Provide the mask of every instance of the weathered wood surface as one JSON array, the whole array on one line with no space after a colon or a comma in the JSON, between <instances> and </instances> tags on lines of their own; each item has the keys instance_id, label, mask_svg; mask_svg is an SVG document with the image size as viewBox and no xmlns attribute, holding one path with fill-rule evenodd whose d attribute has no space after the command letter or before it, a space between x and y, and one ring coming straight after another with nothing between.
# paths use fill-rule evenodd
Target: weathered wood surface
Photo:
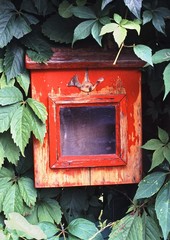
<instances>
[{"instance_id":1,"label":"weathered wood surface","mask_svg":"<svg viewBox=\"0 0 170 240\"><path fill-rule=\"evenodd\" d=\"M34 63L30 59L26 58L26 64L27 68L31 69L31 87L32 97L44 103L49 111L55 111L49 108L49 95L58 98L62 97L85 98L87 101L94 96L114 96L125 95L125 101L120 108L120 114L116 124L120 124L120 131L120 141L116 141L118 145L117 149L121 148L121 155L125 158L125 163L122 167L121 164L113 166L68 168L50 168L50 158L55 162L56 155L55 151L50 151L51 148L56 149L58 139L52 138L49 130L50 118L47 122L47 131L43 145L34 139L34 161L35 183L35 187L51 187L74 186L105 185L135 183L140 182L142 165L141 160L141 148L140 150L142 136L141 125L141 74L139 69L144 64L135 57L131 55L126 55L120 59L118 65L114 66L112 64L114 59L111 53L105 55L102 59L98 59L98 55L92 52L88 52L76 55L74 50L61 50L59 49L55 51L53 58L49 61L47 65ZM95 83L98 78L103 77L104 81L99 84L93 92L89 93L81 92L78 88L66 86L70 80L76 73L79 77L80 81L83 81L86 69L88 68L89 77L91 82ZM55 124L53 132L52 136L56 136L54 133L57 127ZM55 116L50 113L50 117ZM85 53L86 58L83 57ZM124 136L122 141L122 136Z\"/></svg>"}]
</instances>

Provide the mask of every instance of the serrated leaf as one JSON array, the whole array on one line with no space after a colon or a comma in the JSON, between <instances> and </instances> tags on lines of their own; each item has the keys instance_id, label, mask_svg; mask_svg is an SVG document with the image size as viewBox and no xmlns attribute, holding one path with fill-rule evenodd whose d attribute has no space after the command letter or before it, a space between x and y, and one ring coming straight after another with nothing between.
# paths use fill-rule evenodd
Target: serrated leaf
<instances>
[{"instance_id":1,"label":"serrated leaf","mask_svg":"<svg viewBox=\"0 0 170 240\"><path fill-rule=\"evenodd\" d=\"M135 53L138 57L152 66L153 66L152 57L152 49L149 47L145 45L139 44L140 45L135 45L133 48L133 49Z\"/></svg>"},{"instance_id":2,"label":"serrated leaf","mask_svg":"<svg viewBox=\"0 0 170 240\"><path fill-rule=\"evenodd\" d=\"M15 7L12 2L8 1L1 1L0 18L0 37L1 35L0 42L0 48L2 48L8 44L11 40L13 38L13 34L12 24L14 19L13 18L15 14Z\"/></svg>"},{"instance_id":3,"label":"serrated leaf","mask_svg":"<svg viewBox=\"0 0 170 240\"><path fill-rule=\"evenodd\" d=\"M28 222L23 216L16 212L10 212L9 215L8 220L5 220L5 225L6 223L7 228L18 231L22 233L22 237L23 237L27 239L38 239L36 240L46 239L46 236L39 226L33 225Z\"/></svg>"},{"instance_id":4,"label":"serrated leaf","mask_svg":"<svg viewBox=\"0 0 170 240\"><path fill-rule=\"evenodd\" d=\"M29 112L26 107L22 105L17 109L12 118L10 128L12 136L13 139L17 146L19 147L22 154L23 155L24 155L24 151L26 146L28 143L30 137L31 129L31 119L29 113Z\"/></svg>"},{"instance_id":5,"label":"serrated leaf","mask_svg":"<svg viewBox=\"0 0 170 240\"><path fill-rule=\"evenodd\" d=\"M159 190L162 186L164 182L166 177L166 173L162 172L155 172L148 175L139 183L137 191L135 195L134 199L137 199L148 198L152 196L159 191Z\"/></svg>"},{"instance_id":6,"label":"serrated leaf","mask_svg":"<svg viewBox=\"0 0 170 240\"><path fill-rule=\"evenodd\" d=\"M52 217L48 211L48 205L47 207L45 203L41 203L38 207L38 216L39 222L43 222L45 221L49 222L54 223L54 221Z\"/></svg>"},{"instance_id":7,"label":"serrated leaf","mask_svg":"<svg viewBox=\"0 0 170 240\"><path fill-rule=\"evenodd\" d=\"M161 227L163 233L164 239L167 239L168 235L170 231L170 197L170 181L166 183L162 189L161 189L156 198L155 207L156 212L159 223Z\"/></svg>"},{"instance_id":8,"label":"serrated leaf","mask_svg":"<svg viewBox=\"0 0 170 240\"><path fill-rule=\"evenodd\" d=\"M9 80L11 79L22 73L24 68L24 53L23 48L20 47L16 45L11 44L13 45L7 45L4 61L4 70L7 77L7 81L11 81Z\"/></svg>"},{"instance_id":9,"label":"serrated leaf","mask_svg":"<svg viewBox=\"0 0 170 240\"><path fill-rule=\"evenodd\" d=\"M3 146L5 153L5 159L6 157L8 161L15 165L19 164L18 163L18 162L20 155L20 151L18 147L16 145L12 139L12 137L10 133L8 132L4 132L4 133L0 135L0 141Z\"/></svg>"},{"instance_id":10,"label":"serrated leaf","mask_svg":"<svg viewBox=\"0 0 170 240\"><path fill-rule=\"evenodd\" d=\"M157 222L154 221L154 218L153 218L149 216L144 212L142 216L142 220L143 224L142 224L144 229L143 234L143 239L148 240L160 240L162 236L159 226L158 226Z\"/></svg>"},{"instance_id":11,"label":"serrated leaf","mask_svg":"<svg viewBox=\"0 0 170 240\"><path fill-rule=\"evenodd\" d=\"M164 144L158 139L151 139L149 140L143 145L142 146L143 149L150 150L155 150L163 146Z\"/></svg>"},{"instance_id":12,"label":"serrated leaf","mask_svg":"<svg viewBox=\"0 0 170 240\"><path fill-rule=\"evenodd\" d=\"M27 101L26 101L37 117L38 117L44 124L47 118L47 113L45 105L38 101L34 99L30 98L28 98Z\"/></svg>"},{"instance_id":13,"label":"serrated leaf","mask_svg":"<svg viewBox=\"0 0 170 240\"><path fill-rule=\"evenodd\" d=\"M136 30L139 36L140 32L140 28L141 29L139 24L135 23L134 21L130 21L128 20L127 22L122 24L122 23L121 21L121 26L127 29Z\"/></svg>"},{"instance_id":14,"label":"serrated leaf","mask_svg":"<svg viewBox=\"0 0 170 240\"><path fill-rule=\"evenodd\" d=\"M133 239L143 240L143 231L142 222L142 218L140 217L136 214L130 214L126 216L119 221L118 221L113 225L111 233L109 236L109 240L135 240Z\"/></svg>"},{"instance_id":15,"label":"serrated leaf","mask_svg":"<svg viewBox=\"0 0 170 240\"><path fill-rule=\"evenodd\" d=\"M163 62L170 61L170 49L164 49L157 51L154 55L153 53L152 59L154 64L162 63Z\"/></svg>"},{"instance_id":16,"label":"serrated leaf","mask_svg":"<svg viewBox=\"0 0 170 240\"><path fill-rule=\"evenodd\" d=\"M106 24L106 25L102 27L100 34L101 35L105 35L103 34L114 32L117 27L118 29L118 24L114 23L110 23Z\"/></svg>"},{"instance_id":17,"label":"serrated leaf","mask_svg":"<svg viewBox=\"0 0 170 240\"><path fill-rule=\"evenodd\" d=\"M101 42L102 38L100 35L101 30L102 26L100 22L98 21L96 21L93 26L91 30L91 33L93 37L97 42L100 46L102 46Z\"/></svg>"},{"instance_id":18,"label":"serrated leaf","mask_svg":"<svg viewBox=\"0 0 170 240\"><path fill-rule=\"evenodd\" d=\"M18 39L19 39L30 32L31 32L32 29L31 28L22 16L19 15L15 20L13 23L13 29L12 27L13 32L13 36Z\"/></svg>"},{"instance_id":19,"label":"serrated leaf","mask_svg":"<svg viewBox=\"0 0 170 240\"><path fill-rule=\"evenodd\" d=\"M153 17L152 12L148 10L145 10L143 13L143 25L151 21Z\"/></svg>"},{"instance_id":20,"label":"serrated leaf","mask_svg":"<svg viewBox=\"0 0 170 240\"><path fill-rule=\"evenodd\" d=\"M57 226L51 223L47 222L42 222L37 225L43 230L43 231L47 237L47 238L51 240L51 236L52 238L56 233L60 231L59 227L58 229Z\"/></svg>"},{"instance_id":21,"label":"serrated leaf","mask_svg":"<svg viewBox=\"0 0 170 240\"><path fill-rule=\"evenodd\" d=\"M58 11L61 17L66 18L68 18L72 16L73 15L72 11L73 5L71 4L66 0L65 0L61 2L59 6Z\"/></svg>"},{"instance_id":22,"label":"serrated leaf","mask_svg":"<svg viewBox=\"0 0 170 240\"><path fill-rule=\"evenodd\" d=\"M7 182L14 178L15 176L13 169L9 168L11 169L8 168L8 169L4 167L3 166L0 172L0 179L1 181L5 179L6 182L7 180Z\"/></svg>"},{"instance_id":23,"label":"serrated leaf","mask_svg":"<svg viewBox=\"0 0 170 240\"><path fill-rule=\"evenodd\" d=\"M60 223L62 216L62 212L60 206L56 200L48 198L47 198L43 200L45 201L44 202L46 206L47 210L52 218L54 222L56 222L58 224Z\"/></svg>"},{"instance_id":24,"label":"serrated leaf","mask_svg":"<svg viewBox=\"0 0 170 240\"><path fill-rule=\"evenodd\" d=\"M14 86L15 82L15 79L11 79L8 83L7 80L7 78L4 72L3 72L0 78L0 89L3 88L7 87L11 87Z\"/></svg>"},{"instance_id":25,"label":"serrated leaf","mask_svg":"<svg viewBox=\"0 0 170 240\"><path fill-rule=\"evenodd\" d=\"M43 142L45 136L46 130L46 126L35 114L31 108L27 109L29 110L32 123L31 130L33 133L36 139L37 139L41 142Z\"/></svg>"},{"instance_id":26,"label":"serrated leaf","mask_svg":"<svg viewBox=\"0 0 170 240\"><path fill-rule=\"evenodd\" d=\"M29 57L33 60L37 62L46 62L52 56L52 52L51 47L47 41L44 38L42 34L38 34L34 31L24 37L22 40L22 43L28 48L32 50L27 50L27 53Z\"/></svg>"},{"instance_id":27,"label":"serrated leaf","mask_svg":"<svg viewBox=\"0 0 170 240\"><path fill-rule=\"evenodd\" d=\"M80 216L83 211L87 211L89 204L87 197L87 193L84 191L80 189L65 189L62 194L60 201L61 206L64 211L64 215L67 220L67 222L69 222L75 218L79 216Z\"/></svg>"},{"instance_id":28,"label":"serrated leaf","mask_svg":"<svg viewBox=\"0 0 170 240\"><path fill-rule=\"evenodd\" d=\"M4 178L1 178L0 185L0 211L4 210L3 209L3 202L6 195L6 194L11 186L12 186L12 182L8 181L8 179L6 178L2 179Z\"/></svg>"},{"instance_id":29,"label":"serrated leaf","mask_svg":"<svg viewBox=\"0 0 170 240\"><path fill-rule=\"evenodd\" d=\"M167 147L169 146L165 146L163 149L163 154L167 161L170 163L170 148Z\"/></svg>"},{"instance_id":30,"label":"serrated leaf","mask_svg":"<svg viewBox=\"0 0 170 240\"><path fill-rule=\"evenodd\" d=\"M86 6L79 6L77 7L73 7L72 10L73 15L79 18L84 19L96 19L97 17L94 11L90 8Z\"/></svg>"},{"instance_id":31,"label":"serrated leaf","mask_svg":"<svg viewBox=\"0 0 170 240\"><path fill-rule=\"evenodd\" d=\"M152 163L151 167L149 171L150 171L156 167L163 163L164 159L165 159L163 153L163 147L159 148L158 149L154 151L152 158Z\"/></svg>"},{"instance_id":32,"label":"serrated leaf","mask_svg":"<svg viewBox=\"0 0 170 240\"><path fill-rule=\"evenodd\" d=\"M75 28L74 33L72 45L77 41L80 40L87 38L90 35L91 31L91 30L93 26L96 21L97 20L88 20L86 21L85 21L81 23Z\"/></svg>"},{"instance_id":33,"label":"serrated leaf","mask_svg":"<svg viewBox=\"0 0 170 240\"><path fill-rule=\"evenodd\" d=\"M4 162L4 160L5 154L4 149L1 143L0 144L0 170L2 166Z\"/></svg>"},{"instance_id":34,"label":"serrated leaf","mask_svg":"<svg viewBox=\"0 0 170 240\"><path fill-rule=\"evenodd\" d=\"M169 140L169 137L168 133L164 130L162 128L158 127L158 136L162 143L167 144Z\"/></svg>"},{"instance_id":35,"label":"serrated leaf","mask_svg":"<svg viewBox=\"0 0 170 240\"><path fill-rule=\"evenodd\" d=\"M118 24L120 24L121 20L122 22L122 17L118 14L115 13L113 17L115 22Z\"/></svg>"},{"instance_id":36,"label":"serrated leaf","mask_svg":"<svg viewBox=\"0 0 170 240\"><path fill-rule=\"evenodd\" d=\"M165 68L163 73L163 77L165 89L164 100L166 98L170 91L170 62Z\"/></svg>"},{"instance_id":37,"label":"serrated leaf","mask_svg":"<svg viewBox=\"0 0 170 240\"><path fill-rule=\"evenodd\" d=\"M52 15L54 16L49 17L46 22L42 25L42 30L43 34L49 38L51 40L61 43L70 43L72 42L74 29L77 23L73 22L75 21L70 21L69 19L65 19L57 15Z\"/></svg>"},{"instance_id":38,"label":"serrated leaf","mask_svg":"<svg viewBox=\"0 0 170 240\"><path fill-rule=\"evenodd\" d=\"M27 177L22 177L18 180L18 184L20 192L20 193L24 201L27 205L27 206L31 207L34 206L36 201L37 195L36 189L34 188L34 184L32 179Z\"/></svg>"},{"instance_id":39,"label":"serrated leaf","mask_svg":"<svg viewBox=\"0 0 170 240\"><path fill-rule=\"evenodd\" d=\"M18 88L11 86L13 87L8 87L0 89L0 105L4 106L17 103L23 101L23 96L21 92Z\"/></svg>"},{"instance_id":40,"label":"serrated leaf","mask_svg":"<svg viewBox=\"0 0 170 240\"><path fill-rule=\"evenodd\" d=\"M13 114L16 109L17 109L18 105L19 104L12 104L14 105L0 106L0 133L1 133L8 130L10 126L10 122Z\"/></svg>"},{"instance_id":41,"label":"serrated leaf","mask_svg":"<svg viewBox=\"0 0 170 240\"><path fill-rule=\"evenodd\" d=\"M30 84L30 80L29 73L26 71L24 72L20 75L16 77L17 81L24 91L26 96L28 95L29 86Z\"/></svg>"},{"instance_id":42,"label":"serrated leaf","mask_svg":"<svg viewBox=\"0 0 170 240\"><path fill-rule=\"evenodd\" d=\"M127 30L124 28L120 26L119 26L116 28L115 29L113 33L114 39L118 45L119 48L121 45L124 41L127 35Z\"/></svg>"},{"instance_id":43,"label":"serrated leaf","mask_svg":"<svg viewBox=\"0 0 170 240\"><path fill-rule=\"evenodd\" d=\"M153 13L152 23L155 28L157 31L162 33L165 34L165 22L164 18L160 15L159 16L159 12L158 15L155 10Z\"/></svg>"},{"instance_id":44,"label":"serrated leaf","mask_svg":"<svg viewBox=\"0 0 170 240\"><path fill-rule=\"evenodd\" d=\"M126 5L133 14L138 18L140 18L140 16L142 5L142 1L144 0L124 0L125 5Z\"/></svg>"},{"instance_id":45,"label":"serrated leaf","mask_svg":"<svg viewBox=\"0 0 170 240\"><path fill-rule=\"evenodd\" d=\"M3 202L3 209L4 213L6 216L10 213L14 212L18 212L22 214L23 212L23 201L21 195L19 191L18 185L16 183L12 185L8 190L8 192L7 192Z\"/></svg>"},{"instance_id":46,"label":"serrated leaf","mask_svg":"<svg viewBox=\"0 0 170 240\"><path fill-rule=\"evenodd\" d=\"M68 229L69 233L83 240L86 240L92 238L98 231L98 230L93 222L90 221L82 218L78 218L74 220L68 225ZM92 239L96 240L103 240L102 236L99 232L95 238Z\"/></svg>"}]
</instances>

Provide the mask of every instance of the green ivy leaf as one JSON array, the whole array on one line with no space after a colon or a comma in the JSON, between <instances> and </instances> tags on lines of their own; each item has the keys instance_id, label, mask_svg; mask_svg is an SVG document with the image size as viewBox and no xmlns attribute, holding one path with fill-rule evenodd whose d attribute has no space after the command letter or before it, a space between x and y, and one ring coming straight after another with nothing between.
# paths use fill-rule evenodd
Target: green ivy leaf
<instances>
[{"instance_id":1,"label":"green ivy leaf","mask_svg":"<svg viewBox=\"0 0 170 240\"><path fill-rule=\"evenodd\" d=\"M84 191L80 189L65 189L62 194L60 201L60 203L63 210L64 208L64 215L67 221L68 222L81 215L83 211L87 210L89 205L87 197L87 193Z\"/></svg>"},{"instance_id":2,"label":"green ivy leaf","mask_svg":"<svg viewBox=\"0 0 170 240\"><path fill-rule=\"evenodd\" d=\"M13 36L18 39L19 39L30 32L31 32L32 29L31 28L27 23L23 17L19 15L15 20L15 22L13 22L13 26L12 31L13 29Z\"/></svg>"},{"instance_id":3,"label":"green ivy leaf","mask_svg":"<svg viewBox=\"0 0 170 240\"><path fill-rule=\"evenodd\" d=\"M90 35L91 31L91 30L93 26L96 21L97 20L87 20L81 23L75 28L74 33L72 44L73 45L76 41L84 39Z\"/></svg>"},{"instance_id":4,"label":"green ivy leaf","mask_svg":"<svg viewBox=\"0 0 170 240\"><path fill-rule=\"evenodd\" d=\"M26 71L23 72L23 73L16 77L17 81L24 91L26 96L28 95L29 86L30 84L30 80L29 73Z\"/></svg>"},{"instance_id":5,"label":"green ivy leaf","mask_svg":"<svg viewBox=\"0 0 170 240\"><path fill-rule=\"evenodd\" d=\"M164 98L164 100L169 93L170 91L170 62L165 68L163 74L163 78L165 87L165 91Z\"/></svg>"},{"instance_id":6,"label":"green ivy leaf","mask_svg":"<svg viewBox=\"0 0 170 240\"><path fill-rule=\"evenodd\" d=\"M8 130L10 128L10 124L12 116L16 110L18 106L18 104L12 104L14 105L0 106L0 133L1 133Z\"/></svg>"},{"instance_id":7,"label":"green ivy leaf","mask_svg":"<svg viewBox=\"0 0 170 240\"><path fill-rule=\"evenodd\" d=\"M143 234L143 239L148 240L156 240L161 239L162 235L159 227L157 223L154 219L154 218L151 217L146 214L146 212L144 212L142 216L142 220L143 224L142 224L144 229Z\"/></svg>"},{"instance_id":8,"label":"green ivy leaf","mask_svg":"<svg viewBox=\"0 0 170 240\"><path fill-rule=\"evenodd\" d=\"M152 59L154 64L162 63L163 62L170 61L170 49L164 49L157 51L154 55L153 53Z\"/></svg>"},{"instance_id":9,"label":"green ivy leaf","mask_svg":"<svg viewBox=\"0 0 170 240\"><path fill-rule=\"evenodd\" d=\"M143 13L142 18L143 16L143 25L151 21L153 17L153 15L151 11L147 10L146 9Z\"/></svg>"},{"instance_id":10,"label":"green ivy leaf","mask_svg":"<svg viewBox=\"0 0 170 240\"><path fill-rule=\"evenodd\" d=\"M114 20L119 26L122 20L122 17L120 15L115 13L113 17Z\"/></svg>"},{"instance_id":11,"label":"green ivy leaf","mask_svg":"<svg viewBox=\"0 0 170 240\"><path fill-rule=\"evenodd\" d=\"M156 212L158 220L162 230L164 239L167 239L168 235L170 232L170 198L170 181L166 183L162 189L161 189L156 198L155 207Z\"/></svg>"},{"instance_id":12,"label":"green ivy leaf","mask_svg":"<svg viewBox=\"0 0 170 240\"><path fill-rule=\"evenodd\" d=\"M102 36L101 38L100 34L102 26L100 22L98 21L96 21L93 26L91 30L91 33L93 37L98 43L101 47L102 46L101 39L102 41Z\"/></svg>"},{"instance_id":13,"label":"green ivy leaf","mask_svg":"<svg viewBox=\"0 0 170 240\"><path fill-rule=\"evenodd\" d=\"M43 140L45 136L46 130L46 126L35 114L31 108L28 108L28 110L29 110L32 123L31 129L33 133L36 138L37 139L41 142L43 142Z\"/></svg>"},{"instance_id":14,"label":"green ivy leaf","mask_svg":"<svg viewBox=\"0 0 170 240\"><path fill-rule=\"evenodd\" d=\"M163 154L167 161L170 163L170 148L168 146L164 146L166 147L163 147Z\"/></svg>"},{"instance_id":15,"label":"green ivy leaf","mask_svg":"<svg viewBox=\"0 0 170 240\"><path fill-rule=\"evenodd\" d=\"M56 222L58 224L61 222L62 214L60 206L56 200L48 198L47 198L43 200L46 206L47 210L52 218L54 222Z\"/></svg>"},{"instance_id":16,"label":"green ivy leaf","mask_svg":"<svg viewBox=\"0 0 170 240\"><path fill-rule=\"evenodd\" d=\"M26 107L22 105L17 109L12 118L10 128L12 136L13 139L17 146L19 147L22 154L23 155L24 155L24 151L26 146L28 143L30 137L31 129L31 119L29 113L29 112Z\"/></svg>"},{"instance_id":17,"label":"green ivy leaf","mask_svg":"<svg viewBox=\"0 0 170 240\"><path fill-rule=\"evenodd\" d=\"M130 214L128 215L127 215L119 221L115 222L117 223L113 225L111 233L109 236L109 240L130 240L138 239L139 240L143 240L143 233L142 218L140 217L136 214Z\"/></svg>"},{"instance_id":18,"label":"green ivy leaf","mask_svg":"<svg viewBox=\"0 0 170 240\"><path fill-rule=\"evenodd\" d=\"M119 47L121 46L121 45L124 41L127 35L127 30L124 28L120 26L119 26L116 28L115 29L113 33L114 38Z\"/></svg>"},{"instance_id":19,"label":"green ivy leaf","mask_svg":"<svg viewBox=\"0 0 170 240\"><path fill-rule=\"evenodd\" d=\"M5 154L4 149L1 143L0 144L0 170L2 166L4 162L4 160Z\"/></svg>"},{"instance_id":20,"label":"green ivy leaf","mask_svg":"<svg viewBox=\"0 0 170 240\"><path fill-rule=\"evenodd\" d=\"M90 221L82 218L76 218L78 219L74 219L68 226L68 230L70 234L79 238L83 240L86 240L92 238L98 231L98 230L93 222ZM101 233L98 233L96 237L92 239L97 240L103 240Z\"/></svg>"},{"instance_id":21,"label":"green ivy leaf","mask_svg":"<svg viewBox=\"0 0 170 240\"><path fill-rule=\"evenodd\" d=\"M103 35L109 33L114 32L117 27L118 29L118 24L114 23L109 23L105 25L104 25L101 30L100 35Z\"/></svg>"},{"instance_id":22,"label":"green ivy leaf","mask_svg":"<svg viewBox=\"0 0 170 240\"><path fill-rule=\"evenodd\" d=\"M97 17L94 11L90 8L86 6L79 6L77 7L73 7L72 10L73 15L79 18L84 19L96 19Z\"/></svg>"},{"instance_id":23,"label":"green ivy leaf","mask_svg":"<svg viewBox=\"0 0 170 240\"><path fill-rule=\"evenodd\" d=\"M23 216L16 212L10 212L8 216L8 220L5 220L5 223L8 229L14 230L18 232L19 232L19 236L24 237L24 239L38 239L36 240L46 239L46 236L39 226L33 225L28 222Z\"/></svg>"},{"instance_id":24,"label":"green ivy leaf","mask_svg":"<svg viewBox=\"0 0 170 240\"><path fill-rule=\"evenodd\" d=\"M46 22L42 25L42 30L43 34L49 38L51 40L61 43L70 43L72 42L74 29L77 23L68 19L65 19L57 15L52 15L54 16L49 17Z\"/></svg>"},{"instance_id":25,"label":"green ivy leaf","mask_svg":"<svg viewBox=\"0 0 170 240\"><path fill-rule=\"evenodd\" d=\"M161 164L162 162L163 164L164 158L165 160L163 153L163 147L159 148L158 149L154 151L152 158L152 163L151 167L149 171L150 171Z\"/></svg>"},{"instance_id":26,"label":"green ivy leaf","mask_svg":"<svg viewBox=\"0 0 170 240\"><path fill-rule=\"evenodd\" d=\"M23 101L23 96L21 92L18 88L14 87L8 87L0 89L0 105L4 106L17 103Z\"/></svg>"},{"instance_id":27,"label":"green ivy leaf","mask_svg":"<svg viewBox=\"0 0 170 240\"><path fill-rule=\"evenodd\" d=\"M61 2L58 9L60 16L64 18L69 18L73 15L72 11L73 5L71 4L66 0L65 0Z\"/></svg>"},{"instance_id":28,"label":"green ivy leaf","mask_svg":"<svg viewBox=\"0 0 170 240\"><path fill-rule=\"evenodd\" d=\"M42 35L43 34L39 34L34 31L24 37L22 40L22 43L30 49L32 50L27 50L27 53L29 57L33 60L37 62L46 62L52 56L53 52L52 52L50 44L46 41Z\"/></svg>"},{"instance_id":29,"label":"green ivy leaf","mask_svg":"<svg viewBox=\"0 0 170 240\"><path fill-rule=\"evenodd\" d=\"M23 201L21 195L19 191L18 185L16 183L12 185L8 190L8 192L7 192L3 202L3 209L4 213L6 216L10 213L14 212L18 212L22 214L23 212Z\"/></svg>"},{"instance_id":30,"label":"green ivy leaf","mask_svg":"<svg viewBox=\"0 0 170 240\"><path fill-rule=\"evenodd\" d=\"M14 86L15 82L15 79L11 79L10 82L7 82L7 78L4 72L3 72L0 78L0 88L10 87Z\"/></svg>"},{"instance_id":31,"label":"green ivy leaf","mask_svg":"<svg viewBox=\"0 0 170 240\"><path fill-rule=\"evenodd\" d=\"M0 11L0 37L1 35L0 42L0 48L2 48L8 44L11 40L13 37L12 32L13 34L13 24L12 24L14 19L13 18L14 14L15 16L15 6L9 1L1 0L0 3L1 6Z\"/></svg>"},{"instance_id":32,"label":"green ivy leaf","mask_svg":"<svg viewBox=\"0 0 170 240\"><path fill-rule=\"evenodd\" d=\"M1 178L0 185L0 211L4 210L3 209L3 205L4 199L9 189L12 185L12 182L10 181L6 178ZM1 170L2 172L3 167Z\"/></svg>"},{"instance_id":33,"label":"green ivy leaf","mask_svg":"<svg viewBox=\"0 0 170 240\"><path fill-rule=\"evenodd\" d=\"M3 146L5 154L5 159L6 157L8 161L15 165L19 164L18 163L18 162L20 155L20 151L19 149L13 141L13 140L10 133L8 132L4 132L4 133L0 135L0 141Z\"/></svg>"},{"instance_id":34,"label":"green ivy leaf","mask_svg":"<svg viewBox=\"0 0 170 240\"><path fill-rule=\"evenodd\" d=\"M34 99L30 98L28 98L27 101L26 101L37 117L38 117L44 124L47 118L47 114L46 107L40 102Z\"/></svg>"},{"instance_id":35,"label":"green ivy leaf","mask_svg":"<svg viewBox=\"0 0 170 240\"><path fill-rule=\"evenodd\" d=\"M24 53L23 48L20 47L12 44L7 46L4 61L4 70L7 77L7 81L9 81L13 78L22 73L24 69Z\"/></svg>"},{"instance_id":36,"label":"green ivy leaf","mask_svg":"<svg viewBox=\"0 0 170 240\"><path fill-rule=\"evenodd\" d=\"M133 48L134 52L138 57L152 66L153 66L152 57L152 49L149 47L145 45L139 44L140 45L135 45Z\"/></svg>"},{"instance_id":37,"label":"green ivy leaf","mask_svg":"<svg viewBox=\"0 0 170 240\"><path fill-rule=\"evenodd\" d=\"M162 143L167 144L169 140L169 136L167 132L159 127L158 128L158 136Z\"/></svg>"},{"instance_id":38,"label":"green ivy leaf","mask_svg":"<svg viewBox=\"0 0 170 240\"><path fill-rule=\"evenodd\" d=\"M127 29L136 30L139 36L140 33L140 30L141 28L138 22L137 24L135 21L128 21L130 20L126 21L124 24L122 20L121 25L121 26Z\"/></svg>"},{"instance_id":39,"label":"green ivy leaf","mask_svg":"<svg viewBox=\"0 0 170 240\"><path fill-rule=\"evenodd\" d=\"M143 149L150 150L155 150L163 146L164 144L158 139L151 139L147 141L142 147Z\"/></svg>"},{"instance_id":40,"label":"green ivy leaf","mask_svg":"<svg viewBox=\"0 0 170 240\"><path fill-rule=\"evenodd\" d=\"M37 195L36 189L34 188L34 184L32 179L27 177L22 177L18 180L18 184L20 192L20 193L24 201L27 205L27 206L31 207L34 206L36 201Z\"/></svg>"},{"instance_id":41,"label":"green ivy leaf","mask_svg":"<svg viewBox=\"0 0 170 240\"><path fill-rule=\"evenodd\" d=\"M3 166L0 172L0 182L5 180L7 182L14 178L15 176L13 169L9 168L8 169L4 167Z\"/></svg>"},{"instance_id":42,"label":"green ivy leaf","mask_svg":"<svg viewBox=\"0 0 170 240\"><path fill-rule=\"evenodd\" d=\"M60 230L61 229L57 228L57 226L49 222L42 222L38 224L38 225L43 231L47 237L49 239L54 240L52 239L51 239L54 235L58 233ZM55 240L55 238L53 239Z\"/></svg>"},{"instance_id":43,"label":"green ivy leaf","mask_svg":"<svg viewBox=\"0 0 170 240\"><path fill-rule=\"evenodd\" d=\"M167 174L163 172L155 172L148 175L139 183L137 191L135 195L134 199L137 199L148 198L152 196L159 191L159 190L162 186L165 180Z\"/></svg>"},{"instance_id":44,"label":"green ivy leaf","mask_svg":"<svg viewBox=\"0 0 170 240\"><path fill-rule=\"evenodd\" d=\"M124 0L125 5L126 5L129 9L136 17L140 19L140 15L142 6L142 0Z\"/></svg>"}]
</instances>

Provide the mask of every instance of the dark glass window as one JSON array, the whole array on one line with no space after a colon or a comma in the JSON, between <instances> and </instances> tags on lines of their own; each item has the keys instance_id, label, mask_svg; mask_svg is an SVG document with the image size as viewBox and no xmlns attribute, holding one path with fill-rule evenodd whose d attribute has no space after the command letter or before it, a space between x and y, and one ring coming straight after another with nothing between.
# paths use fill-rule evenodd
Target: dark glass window
<instances>
[{"instance_id":1,"label":"dark glass window","mask_svg":"<svg viewBox=\"0 0 170 240\"><path fill-rule=\"evenodd\" d=\"M116 147L115 122L115 108L112 104L108 106L104 106L68 107L60 107L60 127L61 149L61 154L64 156L75 156L90 155L111 154L115 153Z\"/></svg>"}]
</instances>

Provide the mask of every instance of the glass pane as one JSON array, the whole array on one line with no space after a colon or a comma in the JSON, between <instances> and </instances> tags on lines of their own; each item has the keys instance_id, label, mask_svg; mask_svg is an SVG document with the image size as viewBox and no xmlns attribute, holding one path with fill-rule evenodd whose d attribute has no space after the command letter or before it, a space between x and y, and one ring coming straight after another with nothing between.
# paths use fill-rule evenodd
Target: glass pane
<instances>
[{"instance_id":1,"label":"glass pane","mask_svg":"<svg viewBox=\"0 0 170 240\"><path fill-rule=\"evenodd\" d=\"M116 149L115 142L116 137L115 134L115 106L88 106L86 107L70 107L60 108L60 122L61 128L60 126L61 142L61 151L62 155L67 156L92 155L107 154L111 154L115 153L115 147Z\"/></svg>"}]
</instances>

